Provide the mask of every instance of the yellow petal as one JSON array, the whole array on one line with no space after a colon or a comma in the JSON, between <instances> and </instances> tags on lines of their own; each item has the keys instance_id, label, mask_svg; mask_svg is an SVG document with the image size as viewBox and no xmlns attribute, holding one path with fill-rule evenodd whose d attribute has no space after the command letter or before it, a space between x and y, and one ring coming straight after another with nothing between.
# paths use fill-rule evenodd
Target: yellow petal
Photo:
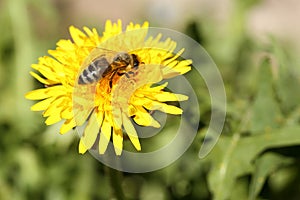
<instances>
[{"instance_id":1,"label":"yellow petal","mask_svg":"<svg viewBox=\"0 0 300 200\"><path fill-rule=\"evenodd\" d=\"M46 69L52 71L59 76L64 76L64 75L63 71L64 72L63 68L64 70L64 65L59 62L55 59L49 56L44 56L39 59L39 66L43 68L48 68ZM39 70L42 68L37 69Z\"/></svg>"},{"instance_id":2,"label":"yellow petal","mask_svg":"<svg viewBox=\"0 0 300 200\"><path fill-rule=\"evenodd\" d=\"M49 92L49 88L41 88L43 89L39 89L28 92L25 96L25 98L32 100L37 100L44 99L50 96L47 93L48 90Z\"/></svg>"},{"instance_id":3,"label":"yellow petal","mask_svg":"<svg viewBox=\"0 0 300 200\"><path fill-rule=\"evenodd\" d=\"M111 20L107 20L105 24L105 30L107 31L112 29L112 24Z\"/></svg>"},{"instance_id":4,"label":"yellow petal","mask_svg":"<svg viewBox=\"0 0 300 200\"><path fill-rule=\"evenodd\" d=\"M75 49L75 47L73 43L69 40L60 40L57 42L57 46L66 50L70 51L74 51Z\"/></svg>"},{"instance_id":5,"label":"yellow petal","mask_svg":"<svg viewBox=\"0 0 300 200\"><path fill-rule=\"evenodd\" d=\"M177 53L175 53L177 54L171 57L171 58L164 61L163 62L162 64L166 66L168 65L175 60L181 55L182 55L182 54L184 51L184 49L182 49Z\"/></svg>"},{"instance_id":6,"label":"yellow petal","mask_svg":"<svg viewBox=\"0 0 300 200\"><path fill-rule=\"evenodd\" d=\"M60 130L60 133L63 134L67 133L69 131L76 126L74 119L73 118L71 119L67 119L62 126Z\"/></svg>"},{"instance_id":7,"label":"yellow petal","mask_svg":"<svg viewBox=\"0 0 300 200\"><path fill-rule=\"evenodd\" d=\"M145 43L146 48L147 47L151 45L152 43L153 45L153 46L157 44L160 40L162 36L162 34L158 34L154 39L152 36L147 39Z\"/></svg>"},{"instance_id":8,"label":"yellow petal","mask_svg":"<svg viewBox=\"0 0 300 200\"><path fill-rule=\"evenodd\" d=\"M73 103L73 112L74 116L77 126L80 126L85 123L86 120L95 106L94 103L94 93L93 88L88 87L90 86L86 86L81 88L76 88L73 93L73 99L72 97Z\"/></svg>"},{"instance_id":9,"label":"yellow petal","mask_svg":"<svg viewBox=\"0 0 300 200\"><path fill-rule=\"evenodd\" d=\"M45 124L47 125L51 125L56 123L60 121L61 119L60 115L54 114L56 115L51 115L46 119Z\"/></svg>"},{"instance_id":10,"label":"yellow petal","mask_svg":"<svg viewBox=\"0 0 300 200\"><path fill-rule=\"evenodd\" d=\"M94 39L94 43L98 45L100 41L99 42L99 38L100 38L96 29L95 28L91 29L87 28L88 27L83 27L84 32L85 31L89 38L90 37L93 41Z\"/></svg>"},{"instance_id":11,"label":"yellow petal","mask_svg":"<svg viewBox=\"0 0 300 200\"><path fill-rule=\"evenodd\" d=\"M87 125L84 131L84 133L82 137L81 136L81 141L83 142L85 147L88 149L90 149L92 147L96 140L97 136L99 132L100 124L97 123L97 118L95 113L92 113L89 120Z\"/></svg>"},{"instance_id":12,"label":"yellow petal","mask_svg":"<svg viewBox=\"0 0 300 200\"><path fill-rule=\"evenodd\" d=\"M164 102L169 101L184 101L188 99L188 96L179 94L175 94L170 92L161 92L157 94L155 94L151 97L153 97L158 101Z\"/></svg>"},{"instance_id":13,"label":"yellow petal","mask_svg":"<svg viewBox=\"0 0 300 200\"><path fill-rule=\"evenodd\" d=\"M55 97L51 97L53 98L49 98L39 102L33 105L31 108L32 111L39 111L46 110L55 99Z\"/></svg>"},{"instance_id":14,"label":"yellow petal","mask_svg":"<svg viewBox=\"0 0 300 200\"><path fill-rule=\"evenodd\" d=\"M84 26L83 29L84 30L88 37L92 37L93 35L93 31L92 33L91 29L87 28L89 27Z\"/></svg>"},{"instance_id":15,"label":"yellow petal","mask_svg":"<svg viewBox=\"0 0 300 200\"><path fill-rule=\"evenodd\" d=\"M188 66L192 64L192 61L190 60L186 60L180 61L174 60L171 62L167 64L169 65L164 65L162 68L163 75L164 79L172 78L173 77L177 76L181 74L185 74L187 72L191 70L191 66Z\"/></svg>"},{"instance_id":16,"label":"yellow petal","mask_svg":"<svg viewBox=\"0 0 300 200\"><path fill-rule=\"evenodd\" d=\"M191 70L191 66L188 65L192 64L191 60L185 60L180 62L179 62L175 68L173 69L176 71L181 73L182 74L183 74Z\"/></svg>"},{"instance_id":17,"label":"yellow petal","mask_svg":"<svg viewBox=\"0 0 300 200\"><path fill-rule=\"evenodd\" d=\"M130 98L130 103L136 106L143 106L144 105L146 100L150 100L149 99L141 97L137 97L133 96Z\"/></svg>"},{"instance_id":18,"label":"yellow petal","mask_svg":"<svg viewBox=\"0 0 300 200\"><path fill-rule=\"evenodd\" d=\"M52 81L56 82L60 82L60 77L55 73L57 72L55 72L46 65L40 64L33 64L32 67L33 68L37 70L46 78ZM52 66L51 68L53 68Z\"/></svg>"},{"instance_id":19,"label":"yellow petal","mask_svg":"<svg viewBox=\"0 0 300 200\"><path fill-rule=\"evenodd\" d=\"M78 29L73 26L70 26L69 29L70 34L75 44L79 45L77 46L82 46L84 43L84 38L86 38L86 35Z\"/></svg>"},{"instance_id":20,"label":"yellow petal","mask_svg":"<svg viewBox=\"0 0 300 200\"><path fill-rule=\"evenodd\" d=\"M52 50L48 50L48 52L51 56L55 57L58 62L62 63L66 63L63 68L65 71L65 68L72 68L70 69L75 70L79 69L77 68L78 64L80 67L79 59L78 54L75 52L78 51L78 46L77 48L72 51L73 50L58 50L60 49ZM71 60L72 62L69 61Z\"/></svg>"},{"instance_id":21,"label":"yellow petal","mask_svg":"<svg viewBox=\"0 0 300 200\"><path fill-rule=\"evenodd\" d=\"M137 111L135 107L134 108L133 104L129 104L128 109L128 115L131 116L135 115L136 111Z\"/></svg>"},{"instance_id":22,"label":"yellow petal","mask_svg":"<svg viewBox=\"0 0 300 200\"><path fill-rule=\"evenodd\" d=\"M67 93L66 87L62 85L55 85L57 86L53 86L49 87L49 90L47 92L48 95L51 96L65 96Z\"/></svg>"},{"instance_id":23,"label":"yellow petal","mask_svg":"<svg viewBox=\"0 0 300 200\"><path fill-rule=\"evenodd\" d=\"M34 72L30 72L31 77L32 76L40 82L46 85L51 85L59 83L51 80L45 79L41 77L37 74Z\"/></svg>"},{"instance_id":24,"label":"yellow petal","mask_svg":"<svg viewBox=\"0 0 300 200\"><path fill-rule=\"evenodd\" d=\"M169 73L173 71L174 73L175 71L173 68L177 65L179 61L177 60L175 60L171 62L164 66L164 71L169 72Z\"/></svg>"},{"instance_id":25,"label":"yellow petal","mask_svg":"<svg viewBox=\"0 0 300 200\"><path fill-rule=\"evenodd\" d=\"M136 149L139 151L141 150L141 147L137 133L132 123L128 117L127 117L125 113L123 113L122 118L123 122L123 126L126 132L129 137L129 138Z\"/></svg>"},{"instance_id":26,"label":"yellow petal","mask_svg":"<svg viewBox=\"0 0 300 200\"><path fill-rule=\"evenodd\" d=\"M166 113L170 114L179 115L177 114L182 114L183 110L177 107L172 105L168 105L164 103L153 101L152 104L149 104L145 105L147 104L143 105L146 106L144 107L150 110L159 110Z\"/></svg>"},{"instance_id":27,"label":"yellow petal","mask_svg":"<svg viewBox=\"0 0 300 200\"><path fill-rule=\"evenodd\" d=\"M65 119L69 119L74 117L73 114L72 108L70 105L66 107L61 113L61 117Z\"/></svg>"},{"instance_id":28,"label":"yellow petal","mask_svg":"<svg viewBox=\"0 0 300 200\"><path fill-rule=\"evenodd\" d=\"M122 24L121 19L120 21L119 19L117 23L113 23L109 20L107 20L105 26L105 32L104 30L102 39L105 40L109 38L110 37L115 36L121 33L122 31Z\"/></svg>"},{"instance_id":29,"label":"yellow petal","mask_svg":"<svg viewBox=\"0 0 300 200\"><path fill-rule=\"evenodd\" d=\"M153 93L158 92L159 92L165 88L168 84L168 82L166 82L161 85L155 86L152 85L152 82L151 84L147 84L140 88L136 90L134 94L137 96L143 97L144 96L151 96Z\"/></svg>"},{"instance_id":30,"label":"yellow petal","mask_svg":"<svg viewBox=\"0 0 300 200\"><path fill-rule=\"evenodd\" d=\"M81 140L83 139L80 139L79 146L78 145L78 150L80 154L83 154L88 150L85 146L83 141Z\"/></svg>"},{"instance_id":31,"label":"yellow petal","mask_svg":"<svg viewBox=\"0 0 300 200\"><path fill-rule=\"evenodd\" d=\"M151 87L148 89L157 90L161 90L165 88L166 86L167 88L168 82L163 83L162 85L154 86L156 87Z\"/></svg>"},{"instance_id":32,"label":"yellow petal","mask_svg":"<svg viewBox=\"0 0 300 200\"><path fill-rule=\"evenodd\" d=\"M99 112L96 112L97 122L101 127L103 121L104 115L105 114L101 111L97 111Z\"/></svg>"},{"instance_id":33,"label":"yellow petal","mask_svg":"<svg viewBox=\"0 0 300 200\"><path fill-rule=\"evenodd\" d=\"M29 92L25 95L25 98L32 100L38 100L47 98L52 96L56 96L65 95L66 93L66 91L64 86L53 86L51 87L39 89Z\"/></svg>"},{"instance_id":34,"label":"yellow petal","mask_svg":"<svg viewBox=\"0 0 300 200\"><path fill-rule=\"evenodd\" d=\"M123 137L122 130L120 129L115 129L114 127L113 132L113 143L116 155L121 155L123 147Z\"/></svg>"},{"instance_id":35,"label":"yellow petal","mask_svg":"<svg viewBox=\"0 0 300 200\"><path fill-rule=\"evenodd\" d=\"M147 21L145 21L142 26L142 28L148 28L149 26L149 22Z\"/></svg>"},{"instance_id":36,"label":"yellow petal","mask_svg":"<svg viewBox=\"0 0 300 200\"><path fill-rule=\"evenodd\" d=\"M63 102L63 98L58 98L60 99L56 99L54 102L55 105L50 105L46 111L43 115L44 117L49 116L46 120L46 122L45 120L46 125L51 125L56 123L60 121L61 120L62 120L61 116L61 112L63 108L62 106L58 106Z\"/></svg>"},{"instance_id":37,"label":"yellow petal","mask_svg":"<svg viewBox=\"0 0 300 200\"><path fill-rule=\"evenodd\" d=\"M48 108L47 108L43 114L44 117L47 117L53 115L59 115L59 117L61 117L61 113L62 111L65 107L65 102L68 102L68 99L62 96L58 98L57 98L53 101L51 103Z\"/></svg>"},{"instance_id":38,"label":"yellow petal","mask_svg":"<svg viewBox=\"0 0 300 200\"><path fill-rule=\"evenodd\" d=\"M79 111L75 113L75 112L73 109L74 114L74 118L76 122L76 125L79 126L83 125L92 111L94 109L90 108L92 109L84 110L81 112L78 110Z\"/></svg>"},{"instance_id":39,"label":"yellow petal","mask_svg":"<svg viewBox=\"0 0 300 200\"><path fill-rule=\"evenodd\" d=\"M106 150L111 137L111 126L107 118L107 116L105 116L103 123L101 127L101 130L99 142L99 154L104 154Z\"/></svg>"},{"instance_id":40,"label":"yellow petal","mask_svg":"<svg viewBox=\"0 0 300 200\"><path fill-rule=\"evenodd\" d=\"M157 128L161 127L160 126L160 124L154 119L152 117L144 108L140 106L136 106L137 110L135 114L134 121L138 124L144 126L151 126Z\"/></svg>"},{"instance_id":41,"label":"yellow petal","mask_svg":"<svg viewBox=\"0 0 300 200\"><path fill-rule=\"evenodd\" d=\"M180 74L184 74L189 71L191 70L191 66L188 66L192 64L192 61L190 60L184 60L177 63L177 65L172 69L175 71L179 72Z\"/></svg>"}]
</instances>

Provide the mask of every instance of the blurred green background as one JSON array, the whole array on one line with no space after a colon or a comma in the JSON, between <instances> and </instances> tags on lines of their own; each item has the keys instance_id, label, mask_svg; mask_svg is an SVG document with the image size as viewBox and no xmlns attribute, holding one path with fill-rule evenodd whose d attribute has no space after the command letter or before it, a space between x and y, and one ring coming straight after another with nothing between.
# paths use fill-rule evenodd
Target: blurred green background
<instances>
[{"instance_id":1,"label":"blurred green background","mask_svg":"<svg viewBox=\"0 0 300 200\"><path fill-rule=\"evenodd\" d=\"M300 199L300 139L299 74L300 26L297 20L300 16L300 3L296 0L281 1L263 0L215 0L161 1L153 0L145 1L131 0L127 1L69 0L0 0L0 91L0 199L45 199L49 200L82 199L284 199ZM68 37L68 25L96 27L101 34L106 19L116 20L121 18L124 25L131 21L138 23L148 20L151 26L157 26L174 29L187 34L204 46L218 66L223 76L228 99L226 123L221 137L212 152L205 159L199 159L198 154L210 117L209 99L207 94L198 94L202 113L199 125L199 132L193 144L183 156L170 166L159 171L142 174L120 173L109 169L88 154L78 155L77 148L79 137L74 133L58 134L60 124L46 127L41 113L34 113L29 110L33 102L24 99L24 93L43 86L29 76L30 65L37 62L38 57L47 54L47 49L54 49L57 40Z\"/></svg>"}]
</instances>

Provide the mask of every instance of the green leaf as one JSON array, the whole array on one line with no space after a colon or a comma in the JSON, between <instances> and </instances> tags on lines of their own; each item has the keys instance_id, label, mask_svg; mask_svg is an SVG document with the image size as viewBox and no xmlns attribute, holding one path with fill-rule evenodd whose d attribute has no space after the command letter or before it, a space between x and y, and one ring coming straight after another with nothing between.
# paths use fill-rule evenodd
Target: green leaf
<instances>
[{"instance_id":1,"label":"green leaf","mask_svg":"<svg viewBox=\"0 0 300 200\"><path fill-rule=\"evenodd\" d=\"M272 128L276 128L281 124L277 122L282 121L282 116L279 105L275 97L273 89L273 75L271 67L271 62L269 58L265 58L260 66L258 73L257 86L258 90L252 108L252 118L250 126L250 130L252 133L256 133Z\"/></svg>"},{"instance_id":2,"label":"green leaf","mask_svg":"<svg viewBox=\"0 0 300 200\"><path fill-rule=\"evenodd\" d=\"M292 162L292 160L293 159L282 156L281 155L269 152L264 154L258 158L255 162L255 166L254 175L251 181L250 187L249 198L250 199L255 199L261 190L267 178L270 174L274 172L280 167L284 165L288 164Z\"/></svg>"},{"instance_id":3,"label":"green leaf","mask_svg":"<svg viewBox=\"0 0 300 200\"><path fill-rule=\"evenodd\" d=\"M221 200L229 198L232 191L234 190L237 178L244 175L252 173L255 170L253 162L260 153L269 148L281 147L286 146L296 145L300 143L300 126L292 126L290 127L285 127L277 130L271 133L267 132L246 137L242 137L238 134L234 134L233 137L221 137L211 153L203 160L208 160L211 162L212 168L208 176L209 187L215 199Z\"/></svg>"},{"instance_id":4,"label":"green leaf","mask_svg":"<svg viewBox=\"0 0 300 200\"><path fill-rule=\"evenodd\" d=\"M293 110L299 104L300 100L299 86L300 82L298 77L300 72L299 71L299 67L298 69L297 64L292 63L292 59L288 57L280 45L273 39L272 43L273 47L273 52L275 56L278 63L278 73L275 86L276 86L276 93L281 103L282 110L287 113L288 112ZM292 66L295 65L294 67Z\"/></svg>"}]
</instances>

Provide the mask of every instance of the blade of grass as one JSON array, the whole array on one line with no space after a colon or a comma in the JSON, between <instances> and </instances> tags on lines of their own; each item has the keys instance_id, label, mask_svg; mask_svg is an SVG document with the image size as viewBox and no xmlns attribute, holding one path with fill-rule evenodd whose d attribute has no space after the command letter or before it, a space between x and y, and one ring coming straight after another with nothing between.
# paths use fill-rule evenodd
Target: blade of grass
<instances>
[{"instance_id":1,"label":"blade of grass","mask_svg":"<svg viewBox=\"0 0 300 200\"><path fill-rule=\"evenodd\" d=\"M7 1L12 29L12 32L14 41L15 59L13 68L14 68L12 76L13 78L13 88L15 99L14 97L15 103L14 101L15 106L12 111L14 115L18 130L22 130L23 133L29 133L29 127L31 123L33 115L29 110L30 104L24 99L24 95L27 91L31 90L33 85L32 80L29 76L30 67L33 57L33 42L31 34L30 22L29 15L27 7L27 0L11 0Z\"/></svg>"}]
</instances>

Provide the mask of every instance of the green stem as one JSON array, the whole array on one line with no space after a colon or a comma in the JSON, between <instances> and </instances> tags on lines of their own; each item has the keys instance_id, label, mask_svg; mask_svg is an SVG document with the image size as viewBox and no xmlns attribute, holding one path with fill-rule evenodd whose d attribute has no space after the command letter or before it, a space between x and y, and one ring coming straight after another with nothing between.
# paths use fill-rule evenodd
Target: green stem
<instances>
[{"instance_id":1,"label":"green stem","mask_svg":"<svg viewBox=\"0 0 300 200\"><path fill-rule=\"evenodd\" d=\"M125 200L125 196L123 191L122 188L121 184L122 178L122 173L114 169L108 167L107 169L110 179L110 184L114 195L117 200Z\"/></svg>"}]
</instances>

